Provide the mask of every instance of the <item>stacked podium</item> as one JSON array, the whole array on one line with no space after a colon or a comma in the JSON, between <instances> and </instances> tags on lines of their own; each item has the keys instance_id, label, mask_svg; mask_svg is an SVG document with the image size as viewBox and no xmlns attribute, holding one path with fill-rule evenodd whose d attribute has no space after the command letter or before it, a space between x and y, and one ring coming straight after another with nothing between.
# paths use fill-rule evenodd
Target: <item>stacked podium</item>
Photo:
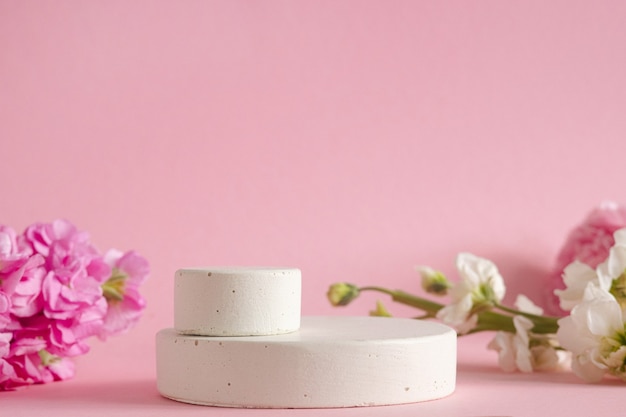
<instances>
[{"instance_id":1,"label":"stacked podium","mask_svg":"<svg viewBox=\"0 0 626 417\"><path fill-rule=\"evenodd\" d=\"M192 268L177 270L175 277L174 306L174 328L161 330L156 337L157 359L157 388L162 395L173 400L202 405L254 408L315 408L387 405L417 402L445 397L454 391L456 375L456 333L448 327L437 323L402 318L301 316L301 271L294 268Z\"/></svg>"}]
</instances>

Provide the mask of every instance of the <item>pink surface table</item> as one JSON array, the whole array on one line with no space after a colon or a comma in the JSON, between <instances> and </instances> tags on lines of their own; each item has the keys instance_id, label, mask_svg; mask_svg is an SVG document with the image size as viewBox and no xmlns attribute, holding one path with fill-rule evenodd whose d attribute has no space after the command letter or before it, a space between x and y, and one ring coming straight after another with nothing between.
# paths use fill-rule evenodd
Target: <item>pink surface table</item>
<instances>
[{"instance_id":1,"label":"pink surface table","mask_svg":"<svg viewBox=\"0 0 626 417\"><path fill-rule=\"evenodd\" d=\"M458 378L456 391L452 396L435 401L397 406L333 409L274 410L220 408L189 405L165 399L158 394L153 374L143 376L137 375L127 378L121 375L111 376L100 375L78 376L73 380L46 385L29 387L15 392L0 393L0 407L3 416L64 416L146 416L157 417L162 415L193 416L281 416L285 415L310 416L450 416L587 416L594 415L606 417L623 415L623 402L624 384L616 380L606 380L598 384L586 384L570 372L524 374L503 372L497 368L495 353L487 350L488 335L463 336L459 341Z\"/></svg>"}]
</instances>

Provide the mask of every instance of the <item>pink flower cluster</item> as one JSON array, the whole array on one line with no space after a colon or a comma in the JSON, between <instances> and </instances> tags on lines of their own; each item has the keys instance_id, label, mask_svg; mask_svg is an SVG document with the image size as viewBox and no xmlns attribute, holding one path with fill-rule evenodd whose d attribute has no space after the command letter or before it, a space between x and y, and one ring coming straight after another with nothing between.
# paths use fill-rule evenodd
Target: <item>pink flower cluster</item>
<instances>
[{"instance_id":1,"label":"pink flower cluster","mask_svg":"<svg viewBox=\"0 0 626 417\"><path fill-rule=\"evenodd\" d=\"M550 313L563 316L566 312L559 308L559 298L553 294L553 289L564 289L563 271L568 265L577 260L594 268L607 259L610 249L615 243L613 235L616 230L626 227L626 208L614 202L607 201L601 204L591 212L583 222L571 231L558 255L555 267L551 276L551 281L548 287L550 301L548 308Z\"/></svg>"},{"instance_id":2,"label":"pink flower cluster","mask_svg":"<svg viewBox=\"0 0 626 417\"><path fill-rule=\"evenodd\" d=\"M146 303L139 292L139 287L148 275L149 267L145 259L133 251L124 253L114 250L101 255L90 242L87 234L65 220L57 220L50 223L36 223L28 227L23 234L18 234L9 227L0 225L0 390L9 390L21 386L71 378L75 372L70 357L85 354L90 349L85 340L95 335L102 339L126 331L138 321Z\"/></svg>"}]
</instances>

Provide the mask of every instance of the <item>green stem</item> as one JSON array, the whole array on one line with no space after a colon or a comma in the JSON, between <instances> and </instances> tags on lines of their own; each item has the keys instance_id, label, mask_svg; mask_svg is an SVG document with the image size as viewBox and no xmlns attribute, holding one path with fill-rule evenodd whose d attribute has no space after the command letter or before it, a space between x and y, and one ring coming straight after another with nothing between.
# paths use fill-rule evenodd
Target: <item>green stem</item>
<instances>
[{"instance_id":1,"label":"green stem","mask_svg":"<svg viewBox=\"0 0 626 417\"><path fill-rule=\"evenodd\" d=\"M395 291L380 287L371 286L367 287L359 288L359 291L372 291L381 292L391 296L393 301L406 305L414 307L434 316L438 311L444 307L444 305L419 297L413 295L400 290L395 290Z\"/></svg>"},{"instance_id":2,"label":"green stem","mask_svg":"<svg viewBox=\"0 0 626 417\"><path fill-rule=\"evenodd\" d=\"M483 331L503 331L515 333L515 328L513 322L512 317L491 311L485 311L478 313L477 326L468 333L477 333Z\"/></svg>"},{"instance_id":3,"label":"green stem","mask_svg":"<svg viewBox=\"0 0 626 417\"><path fill-rule=\"evenodd\" d=\"M495 304L495 307L498 309L513 315L520 315L525 317L529 319L533 322L534 326L532 330L535 333L547 334L552 333L556 333L558 329L558 317L547 316L537 315L530 313L528 313L499 304Z\"/></svg>"},{"instance_id":4,"label":"green stem","mask_svg":"<svg viewBox=\"0 0 626 417\"><path fill-rule=\"evenodd\" d=\"M537 315L530 313L525 312L505 306L501 304L497 303L494 306L499 309L508 313L515 315L521 315L530 319L533 320L558 321L559 317L545 316L541 315Z\"/></svg>"},{"instance_id":5,"label":"green stem","mask_svg":"<svg viewBox=\"0 0 626 417\"><path fill-rule=\"evenodd\" d=\"M524 313L496 303L495 308L510 314L503 314L489 310L478 313L478 319L476 327L469 332L468 334L484 331L504 331L514 333L516 332L513 320L513 315L521 315L530 319L534 325L532 332L539 334L554 334L558 329L557 317L541 316L528 313ZM428 316L435 317L438 311L442 309L444 305L414 295L400 290L390 290L383 287L370 286L359 288L359 291L371 291L383 293L391 296L393 301L406 305L417 308L427 313Z\"/></svg>"}]
</instances>

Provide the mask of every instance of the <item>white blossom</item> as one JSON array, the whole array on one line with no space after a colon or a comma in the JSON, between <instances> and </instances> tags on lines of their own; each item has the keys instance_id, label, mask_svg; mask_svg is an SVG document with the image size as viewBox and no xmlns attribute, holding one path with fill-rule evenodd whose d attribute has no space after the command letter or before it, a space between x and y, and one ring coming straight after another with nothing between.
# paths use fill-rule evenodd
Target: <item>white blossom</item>
<instances>
[{"instance_id":1,"label":"white blossom","mask_svg":"<svg viewBox=\"0 0 626 417\"><path fill-rule=\"evenodd\" d=\"M590 285L585 291L582 302L572 309L570 316L560 319L557 337L562 347L572 352L572 369L580 377L590 382L598 381L608 372L626 381L626 335L624 319L621 307L615 298L610 294L596 286Z\"/></svg>"},{"instance_id":2,"label":"white blossom","mask_svg":"<svg viewBox=\"0 0 626 417\"><path fill-rule=\"evenodd\" d=\"M456 265L461 279L450 292L452 302L440 310L436 316L444 322L456 328L459 333L466 333L475 327L477 322L477 312L490 308L501 301L505 293L505 287L504 282L495 265L489 260L467 253L460 253L457 257Z\"/></svg>"}]
</instances>

